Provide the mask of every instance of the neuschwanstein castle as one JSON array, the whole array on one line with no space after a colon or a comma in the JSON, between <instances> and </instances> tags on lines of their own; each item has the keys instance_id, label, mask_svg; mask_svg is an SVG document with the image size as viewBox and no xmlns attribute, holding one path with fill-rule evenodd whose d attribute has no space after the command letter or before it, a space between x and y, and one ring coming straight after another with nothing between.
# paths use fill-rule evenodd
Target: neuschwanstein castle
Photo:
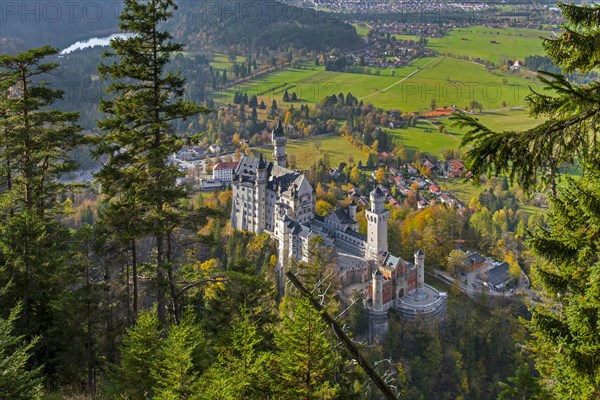
<instances>
[{"instance_id":1,"label":"neuschwanstein castle","mask_svg":"<svg viewBox=\"0 0 600 400\"><path fill-rule=\"evenodd\" d=\"M398 309L404 317L411 318L417 315L439 317L444 316L447 302L445 293L441 293L424 283L424 254L419 250L415 255L415 264L410 263L388 253L387 225L390 212L384 206L386 196L378 185L370 194L370 206L365 212L368 227L366 236L358 232L358 224L356 220L357 206L354 201L346 208L339 208L324 217L315 214L316 195L312 185L303 173L287 168L286 140L282 125L278 122L272 133L273 153L274 162L267 162L261 154L259 158L244 156L234 171L232 186L233 191L231 223L235 229L253 232L257 234L266 232L278 243L277 272L280 285L284 281L283 272L290 259L307 261L309 242L314 235L321 235L327 244L335 247L338 258L339 274L338 278L341 286L353 285L364 292L371 315L380 320L378 331L385 325L384 316L391 307Z\"/></svg>"}]
</instances>

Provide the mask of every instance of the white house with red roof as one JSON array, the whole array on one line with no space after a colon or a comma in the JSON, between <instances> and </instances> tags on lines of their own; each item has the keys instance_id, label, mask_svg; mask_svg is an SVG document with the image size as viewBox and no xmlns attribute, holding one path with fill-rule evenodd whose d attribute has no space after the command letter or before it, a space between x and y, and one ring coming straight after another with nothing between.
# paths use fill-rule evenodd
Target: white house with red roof
<instances>
[{"instance_id":1,"label":"white house with red roof","mask_svg":"<svg viewBox=\"0 0 600 400\"><path fill-rule=\"evenodd\" d=\"M213 168L213 180L224 182L231 182L233 178L234 171L238 164L238 162L218 162Z\"/></svg>"}]
</instances>

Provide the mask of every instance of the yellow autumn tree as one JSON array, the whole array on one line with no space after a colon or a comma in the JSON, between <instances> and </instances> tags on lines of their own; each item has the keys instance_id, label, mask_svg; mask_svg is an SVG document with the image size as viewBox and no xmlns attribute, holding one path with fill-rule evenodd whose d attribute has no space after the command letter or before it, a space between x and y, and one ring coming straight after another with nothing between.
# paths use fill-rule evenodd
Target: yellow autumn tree
<instances>
[{"instance_id":1,"label":"yellow autumn tree","mask_svg":"<svg viewBox=\"0 0 600 400\"><path fill-rule=\"evenodd\" d=\"M383 168L379 168L376 173L376 177L375 177L378 183L381 184L385 182L385 172Z\"/></svg>"}]
</instances>

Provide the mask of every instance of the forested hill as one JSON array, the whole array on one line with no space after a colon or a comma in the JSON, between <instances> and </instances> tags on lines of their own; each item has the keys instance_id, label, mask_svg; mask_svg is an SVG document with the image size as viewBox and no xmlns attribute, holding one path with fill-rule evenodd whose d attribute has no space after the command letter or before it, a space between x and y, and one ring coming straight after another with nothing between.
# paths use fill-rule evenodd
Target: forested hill
<instances>
[{"instance_id":1,"label":"forested hill","mask_svg":"<svg viewBox=\"0 0 600 400\"><path fill-rule=\"evenodd\" d=\"M190 46L190 50L198 50L205 46L241 46L250 50L287 48L291 47L312 50L322 50L336 48L344 50L359 47L362 42L354 27L336 18L332 14L290 6L271 0L256 1L246 0L219 0L211 2L178 1L179 8L174 18L170 21L172 32Z\"/></svg>"},{"instance_id":2,"label":"forested hill","mask_svg":"<svg viewBox=\"0 0 600 400\"><path fill-rule=\"evenodd\" d=\"M189 50L197 51L212 47L234 46L247 50L289 48L305 48L309 50L346 49L360 47L361 41L353 26L335 18L331 14L290 6L271 0L256 1L244 0L217 0L209 2L185 0L174 0L179 7L167 27L179 41L189 45ZM119 31L118 20L123 0L103 1L80 0L76 2L17 2L3 4L0 10L2 25L0 32L0 44L3 52L12 53L34 47L49 45L62 49L77 41L106 36Z\"/></svg>"}]
</instances>

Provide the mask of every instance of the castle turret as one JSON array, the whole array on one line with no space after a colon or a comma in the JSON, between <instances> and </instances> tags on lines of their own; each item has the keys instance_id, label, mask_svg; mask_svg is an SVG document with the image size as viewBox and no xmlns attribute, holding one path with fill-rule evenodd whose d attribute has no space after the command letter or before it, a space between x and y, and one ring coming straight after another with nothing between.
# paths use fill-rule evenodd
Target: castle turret
<instances>
[{"instance_id":1,"label":"castle turret","mask_svg":"<svg viewBox=\"0 0 600 400\"><path fill-rule=\"evenodd\" d=\"M275 162L278 166L285 167L287 166L287 156L285 148L287 141L284 132L283 126L280 120L278 120L277 123L272 132L272 143L274 147L274 151L273 156Z\"/></svg>"},{"instance_id":2,"label":"castle turret","mask_svg":"<svg viewBox=\"0 0 600 400\"><path fill-rule=\"evenodd\" d=\"M255 202L254 206L256 210L256 226L255 231L257 234L262 233L266 225L266 196L267 174L267 168L266 163L261 152L258 165L256 172L256 183Z\"/></svg>"},{"instance_id":3,"label":"castle turret","mask_svg":"<svg viewBox=\"0 0 600 400\"><path fill-rule=\"evenodd\" d=\"M357 205L353 198L351 203L349 204L348 209L348 213L349 217L353 220L356 221L357 207Z\"/></svg>"},{"instance_id":4,"label":"castle turret","mask_svg":"<svg viewBox=\"0 0 600 400\"><path fill-rule=\"evenodd\" d=\"M368 226L367 239L367 245L369 250L368 255L369 259L378 261L382 255L388 251L387 228L387 223L389 216L389 210L385 209L384 205L385 195L378 185L370 194L370 200L371 202L370 209L365 212Z\"/></svg>"},{"instance_id":5,"label":"castle turret","mask_svg":"<svg viewBox=\"0 0 600 400\"><path fill-rule=\"evenodd\" d=\"M381 311L383 308L383 275L379 269L373 275L372 294L372 298L373 310L377 311Z\"/></svg>"},{"instance_id":6,"label":"castle turret","mask_svg":"<svg viewBox=\"0 0 600 400\"><path fill-rule=\"evenodd\" d=\"M417 275L417 285L416 289L418 290L423 289L424 285L424 259L425 255L423 251L419 249L414 255L414 261L416 269Z\"/></svg>"}]
</instances>

